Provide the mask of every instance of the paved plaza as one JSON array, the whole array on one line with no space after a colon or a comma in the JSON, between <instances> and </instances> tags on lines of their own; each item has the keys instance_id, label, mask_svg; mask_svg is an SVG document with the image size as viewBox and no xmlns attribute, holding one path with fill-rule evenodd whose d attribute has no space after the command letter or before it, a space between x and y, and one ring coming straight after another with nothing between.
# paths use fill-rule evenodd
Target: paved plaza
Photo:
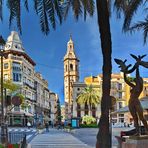
<instances>
[{"instance_id":1,"label":"paved plaza","mask_svg":"<svg viewBox=\"0 0 148 148\"><path fill-rule=\"evenodd\" d=\"M80 140L69 133L67 133L61 130L53 129L49 129L49 132L45 132L41 134L39 134L29 143L28 148L42 148L40 147L47 148L94 148L92 147L91 147L81 141Z\"/></svg>"},{"instance_id":2,"label":"paved plaza","mask_svg":"<svg viewBox=\"0 0 148 148\"><path fill-rule=\"evenodd\" d=\"M83 128L71 130L73 131L69 133L61 129L59 130L50 128L49 131L50 132L44 132L41 134L39 134L33 138L33 139L29 144L28 148L42 148L40 147L49 148L95 148L96 138L96 137L98 130L97 128ZM120 131L132 129L130 128L125 128L121 127L123 128L112 128L112 148L117 148L118 143L115 137L120 135Z\"/></svg>"}]
</instances>

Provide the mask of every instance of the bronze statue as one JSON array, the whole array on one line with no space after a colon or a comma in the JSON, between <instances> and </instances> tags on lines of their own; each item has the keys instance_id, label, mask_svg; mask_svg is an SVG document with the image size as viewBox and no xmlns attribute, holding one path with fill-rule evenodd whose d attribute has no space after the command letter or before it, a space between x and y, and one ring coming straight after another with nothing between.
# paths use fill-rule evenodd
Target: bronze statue
<instances>
[{"instance_id":1,"label":"bronze statue","mask_svg":"<svg viewBox=\"0 0 148 148\"><path fill-rule=\"evenodd\" d=\"M141 65L147 68L148 68L148 62L141 61L143 60L141 59L147 55L145 55L136 57L136 56L131 54L131 55L136 61L135 65L129 70L129 67L131 67L131 64L127 66L125 64L126 60L124 61L117 59L115 59L115 62L119 65L120 65L121 70L124 74L124 79L127 84L131 87L130 93L130 97L128 105L129 109L130 112L132 116L134 121L134 125L136 129L136 135L139 135L140 133L139 128L138 117L141 120L148 134L148 125L146 119L144 117L143 113L143 109L139 100L140 99L138 99L143 89L143 80L140 76L139 71L139 66ZM135 71L136 69L136 78L134 79L134 83L133 83L127 78L127 74L132 72Z\"/></svg>"}]
</instances>

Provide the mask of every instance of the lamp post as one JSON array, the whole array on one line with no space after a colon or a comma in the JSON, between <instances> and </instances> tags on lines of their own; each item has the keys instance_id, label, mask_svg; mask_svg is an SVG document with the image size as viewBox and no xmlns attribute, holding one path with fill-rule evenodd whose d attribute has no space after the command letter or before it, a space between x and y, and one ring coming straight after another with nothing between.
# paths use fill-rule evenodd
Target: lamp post
<instances>
[{"instance_id":1,"label":"lamp post","mask_svg":"<svg viewBox=\"0 0 148 148\"><path fill-rule=\"evenodd\" d=\"M4 53L5 41L1 35L0 38L0 49L1 63L1 142L5 147L7 144L7 125L5 123L4 107L4 103L3 88L3 61Z\"/></svg>"}]
</instances>

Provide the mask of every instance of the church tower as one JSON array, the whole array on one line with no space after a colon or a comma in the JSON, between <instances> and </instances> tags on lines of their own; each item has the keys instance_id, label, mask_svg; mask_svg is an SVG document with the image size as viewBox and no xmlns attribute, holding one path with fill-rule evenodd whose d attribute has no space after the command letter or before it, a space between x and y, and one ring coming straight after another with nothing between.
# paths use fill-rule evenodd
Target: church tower
<instances>
[{"instance_id":1,"label":"church tower","mask_svg":"<svg viewBox=\"0 0 148 148\"><path fill-rule=\"evenodd\" d=\"M75 52L74 48L74 44L72 40L72 38L70 35L70 39L67 44L67 51L65 56L64 57L64 89L65 105L65 113L67 112L66 110L68 110L67 107L68 106L72 104L72 86L73 82L75 82L79 81L79 60L76 55Z\"/></svg>"}]
</instances>

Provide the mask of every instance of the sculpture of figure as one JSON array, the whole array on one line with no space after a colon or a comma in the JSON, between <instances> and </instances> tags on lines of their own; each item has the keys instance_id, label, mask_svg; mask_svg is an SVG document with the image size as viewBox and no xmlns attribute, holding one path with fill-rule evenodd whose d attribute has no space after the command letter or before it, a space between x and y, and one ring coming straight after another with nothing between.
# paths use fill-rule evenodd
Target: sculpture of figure
<instances>
[{"instance_id":1,"label":"sculpture of figure","mask_svg":"<svg viewBox=\"0 0 148 148\"><path fill-rule=\"evenodd\" d=\"M124 62L121 60L115 59L116 63L119 64L122 71L123 73L124 71L124 79L127 84L131 87L130 93L130 97L128 105L129 106L129 110L132 116L134 121L134 125L136 129L136 135L139 135L140 133L139 128L138 117L141 120L148 134L148 125L146 119L144 117L143 113L143 109L139 100L140 99L138 99L143 89L143 80L140 76L139 71L139 65L141 65L147 68L147 65L148 63L146 62L141 61L141 59L146 55L142 56L139 56L137 57L133 55L131 55L135 60L136 58L136 63L131 70L128 70L128 69L131 65L126 66L125 64L126 60ZM132 83L132 82L128 80L127 75L127 73L134 72L132 71L136 70L136 78L134 79L134 83ZM144 66L143 64L144 62Z\"/></svg>"}]
</instances>

